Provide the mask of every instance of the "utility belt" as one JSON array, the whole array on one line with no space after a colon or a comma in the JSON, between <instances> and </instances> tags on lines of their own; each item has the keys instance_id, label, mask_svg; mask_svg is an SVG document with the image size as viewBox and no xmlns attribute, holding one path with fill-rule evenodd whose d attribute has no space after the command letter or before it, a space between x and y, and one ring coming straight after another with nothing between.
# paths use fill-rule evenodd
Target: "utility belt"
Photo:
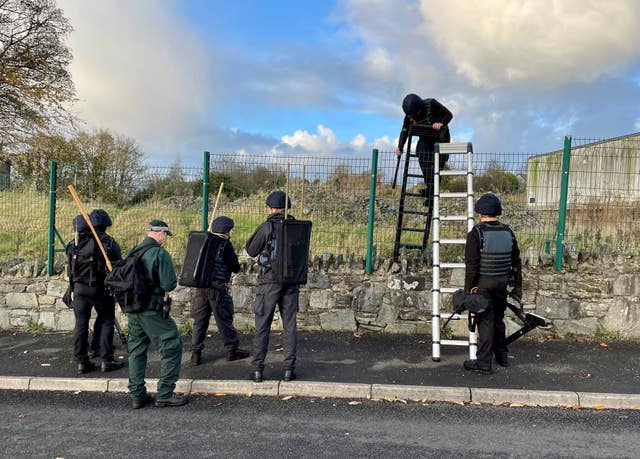
<instances>
[{"instance_id":1,"label":"utility belt","mask_svg":"<svg viewBox=\"0 0 640 459\"><path fill-rule=\"evenodd\" d=\"M168 295L156 294L152 294L151 299L149 306L147 310L160 312L163 318L168 318L171 308L172 299Z\"/></svg>"}]
</instances>

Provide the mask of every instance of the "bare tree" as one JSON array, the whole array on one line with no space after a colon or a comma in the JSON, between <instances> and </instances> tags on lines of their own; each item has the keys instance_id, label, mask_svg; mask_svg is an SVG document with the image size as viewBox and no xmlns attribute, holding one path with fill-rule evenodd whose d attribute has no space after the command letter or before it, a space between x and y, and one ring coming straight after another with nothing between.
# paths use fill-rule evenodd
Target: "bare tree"
<instances>
[{"instance_id":1,"label":"bare tree","mask_svg":"<svg viewBox=\"0 0 640 459\"><path fill-rule=\"evenodd\" d=\"M72 28L60 9L56 7L55 0L0 0L0 151L11 151L22 141L40 131L50 132L52 128L68 125L73 119L65 105L75 100L75 90L69 69L72 55L65 41Z\"/></svg>"}]
</instances>

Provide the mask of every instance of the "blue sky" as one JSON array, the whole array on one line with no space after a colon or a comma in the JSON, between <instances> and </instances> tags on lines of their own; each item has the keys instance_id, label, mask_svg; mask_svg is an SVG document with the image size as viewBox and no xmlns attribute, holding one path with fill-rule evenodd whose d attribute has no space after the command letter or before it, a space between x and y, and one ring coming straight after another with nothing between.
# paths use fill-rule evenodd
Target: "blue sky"
<instances>
[{"instance_id":1,"label":"blue sky","mask_svg":"<svg viewBox=\"0 0 640 459\"><path fill-rule=\"evenodd\" d=\"M204 0L57 0L75 30L68 39L74 55L72 70L80 101L72 108L89 129L105 128L134 139L153 164L170 164L178 159L184 164L199 164L203 151L251 155L368 156L372 148L394 150L402 118L401 100L409 92L438 99L455 114L451 126L453 140L474 142L474 151L540 153L561 148L564 135L585 138L608 138L640 131L640 3L636 0L484 0L478 5L467 0L208 1Z\"/></svg>"}]
</instances>

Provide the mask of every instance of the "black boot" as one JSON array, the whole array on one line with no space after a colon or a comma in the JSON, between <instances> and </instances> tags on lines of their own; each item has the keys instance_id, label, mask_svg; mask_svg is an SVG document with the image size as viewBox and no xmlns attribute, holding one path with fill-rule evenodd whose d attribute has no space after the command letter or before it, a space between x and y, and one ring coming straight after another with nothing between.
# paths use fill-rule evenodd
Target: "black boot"
<instances>
[{"instance_id":1,"label":"black boot","mask_svg":"<svg viewBox=\"0 0 640 459\"><path fill-rule=\"evenodd\" d=\"M124 362L121 362L113 360L109 360L107 361L102 361L101 364L101 372L105 373L108 372L120 369L124 366Z\"/></svg>"},{"instance_id":2,"label":"black boot","mask_svg":"<svg viewBox=\"0 0 640 459\"><path fill-rule=\"evenodd\" d=\"M190 358L190 362L195 366L196 366L200 365L201 361L201 351L193 351Z\"/></svg>"},{"instance_id":3,"label":"black boot","mask_svg":"<svg viewBox=\"0 0 640 459\"><path fill-rule=\"evenodd\" d=\"M491 374L492 370L490 366L488 367L481 366L479 365L477 360L465 360L463 365L465 370L466 370L482 374Z\"/></svg>"},{"instance_id":4,"label":"black boot","mask_svg":"<svg viewBox=\"0 0 640 459\"><path fill-rule=\"evenodd\" d=\"M259 383L263 381L262 374L262 372L257 370L251 373L250 380L251 380L256 383Z\"/></svg>"},{"instance_id":5,"label":"black boot","mask_svg":"<svg viewBox=\"0 0 640 459\"><path fill-rule=\"evenodd\" d=\"M94 363L87 359L87 360L79 362L78 365L77 370L77 374L80 375L84 374L88 372L96 369L96 365Z\"/></svg>"},{"instance_id":6,"label":"black boot","mask_svg":"<svg viewBox=\"0 0 640 459\"><path fill-rule=\"evenodd\" d=\"M292 381L296 379L296 374L294 370L292 369L286 369L284 373L283 380L287 382Z\"/></svg>"},{"instance_id":7,"label":"black boot","mask_svg":"<svg viewBox=\"0 0 640 459\"><path fill-rule=\"evenodd\" d=\"M250 356L250 352L246 350L237 348L230 352L229 355L227 359L228 361L232 361L244 359Z\"/></svg>"}]
</instances>

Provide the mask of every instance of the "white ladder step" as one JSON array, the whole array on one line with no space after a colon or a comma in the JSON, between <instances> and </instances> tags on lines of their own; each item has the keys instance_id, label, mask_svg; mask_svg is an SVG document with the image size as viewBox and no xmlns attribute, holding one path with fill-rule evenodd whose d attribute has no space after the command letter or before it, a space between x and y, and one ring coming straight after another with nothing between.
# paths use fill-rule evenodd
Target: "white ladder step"
<instances>
[{"instance_id":1,"label":"white ladder step","mask_svg":"<svg viewBox=\"0 0 640 459\"><path fill-rule=\"evenodd\" d=\"M457 287L441 287L440 290L441 293L446 293L451 294L455 292L460 289Z\"/></svg>"},{"instance_id":2,"label":"white ladder step","mask_svg":"<svg viewBox=\"0 0 640 459\"><path fill-rule=\"evenodd\" d=\"M440 244L466 244L466 239L441 239L439 240ZM433 241L436 242L438 241Z\"/></svg>"},{"instance_id":3,"label":"white ladder step","mask_svg":"<svg viewBox=\"0 0 640 459\"><path fill-rule=\"evenodd\" d=\"M445 193L440 193L439 196L441 198L467 198L468 194L465 192L443 192Z\"/></svg>"},{"instance_id":4,"label":"white ladder step","mask_svg":"<svg viewBox=\"0 0 640 459\"><path fill-rule=\"evenodd\" d=\"M451 263L441 262L440 264L440 268L465 268L465 263L462 262L458 263Z\"/></svg>"},{"instance_id":5,"label":"white ladder step","mask_svg":"<svg viewBox=\"0 0 640 459\"><path fill-rule=\"evenodd\" d=\"M471 143L463 142L455 142L453 143L439 143L439 152L442 154L463 154L472 153L472 147Z\"/></svg>"},{"instance_id":6,"label":"white ladder step","mask_svg":"<svg viewBox=\"0 0 640 459\"><path fill-rule=\"evenodd\" d=\"M439 342L443 345L450 345L467 346L469 345L469 341L467 340L442 340Z\"/></svg>"},{"instance_id":7,"label":"white ladder step","mask_svg":"<svg viewBox=\"0 0 640 459\"><path fill-rule=\"evenodd\" d=\"M470 217L464 216L441 216L440 215L439 220L444 221L464 221L466 222L469 218Z\"/></svg>"},{"instance_id":8,"label":"white ladder step","mask_svg":"<svg viewBox=\"0 0 640 459\"><path fill-rule=\"evenodd\" d=\"M472 174L472 172L465 170L442 170L438 173L443 176L465 176L469 174Z\"/></svg>"}]
</instances>

